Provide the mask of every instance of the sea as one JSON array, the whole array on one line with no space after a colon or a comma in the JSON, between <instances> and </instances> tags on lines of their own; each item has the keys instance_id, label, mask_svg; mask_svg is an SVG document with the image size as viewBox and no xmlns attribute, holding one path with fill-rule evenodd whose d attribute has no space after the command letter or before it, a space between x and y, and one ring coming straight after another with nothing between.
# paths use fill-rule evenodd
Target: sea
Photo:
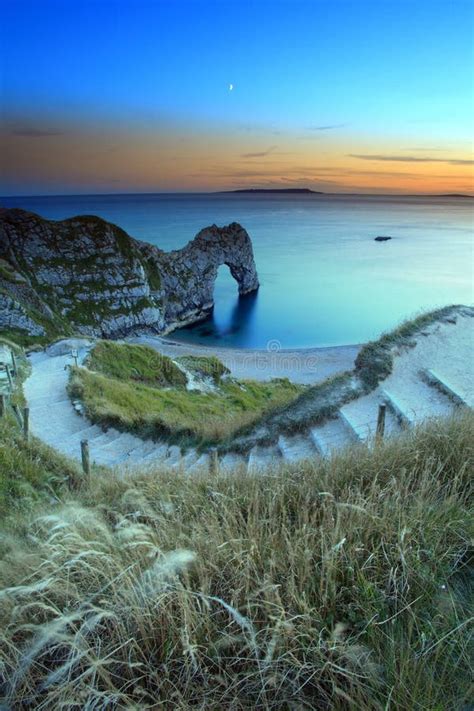
<instances>
[{"instance_id":1,"label":"sea","mask_svg":"<svg viewBox=\"0 0 474 711\"><path fill-rule=\"evenodd\" d=\"M220 268L215 286L215 309L205 321L172 332L171 339L212 346L267 349L272 350L357 344L377 337L409 317L449 304L473 304L473 263L474 199L459 197L425 197L256 193L219 193L215 194L133 194L24 197L0 198L1 206L27 209L47 218L57 220L81 214L97 215L120 226L132 236L152 243L165 250L180 249L205 226L239 222L251 236L261 286L257 293L239 298L236 284L225 265ZM380 235L393 238L383 242L374 241Z\"/></svg>"}]
</instances>

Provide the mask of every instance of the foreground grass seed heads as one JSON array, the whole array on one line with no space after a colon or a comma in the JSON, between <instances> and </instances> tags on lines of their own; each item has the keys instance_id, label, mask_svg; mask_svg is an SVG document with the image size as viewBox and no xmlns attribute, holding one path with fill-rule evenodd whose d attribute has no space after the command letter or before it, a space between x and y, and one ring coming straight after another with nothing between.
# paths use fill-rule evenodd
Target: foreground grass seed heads
<instances>
[{"instance_id":1,"label":"foreground grass seed heads","mask_svg":"<svg viewBox=\"0 0 474 711\"><path fill-rule=\"evenodd\" d=\"M254 478L240 471L228 476L206 474L193 478L167 471L126 479L99 475L75 494L63 492L57 505L48 504L3 526L0 607L0 691L8 708L29 709L77 708L214 709L461 709L469 703L471 592L473 572L470 543L472 536L471 482L473 454L474 415L468 412L454 420L430 425L372 450L351 449L330 461L288 466Z\"/></svg>"}]
</instances>

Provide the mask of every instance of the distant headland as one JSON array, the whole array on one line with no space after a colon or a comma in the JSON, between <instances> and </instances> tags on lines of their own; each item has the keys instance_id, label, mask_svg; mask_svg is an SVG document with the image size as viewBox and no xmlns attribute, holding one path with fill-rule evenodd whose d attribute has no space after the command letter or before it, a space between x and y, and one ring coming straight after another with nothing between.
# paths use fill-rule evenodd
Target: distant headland
<instances>
[{"instance_id":1,"label":"distant headland","mask_svg":"<svg viewBox=\"0 0 474 711\"><path fill-rule=\"evenodd\" d=\"M213 194L303 194L320 195L332 197L395 197L438 198L473 198L474 196L468 194L454 193L425 194L421 193L406 194L388 193L337 193L318 191L307 188L244 188L238 189L219 191Z\"/></svg>"},{"instance_id":2,"label":"distant headland","mask_svg":"<svg viewBox=\"0 0 474 711\"><path fill-rule=\"evenodd\" d=\"M280 193L303 194L316 194L320 195L325 194L321 191L315 191L311 189L307 188L243 188L245 189L240 189L224 191L220 191L218 192L233 193Z\"/></svg>"}]
</instances>

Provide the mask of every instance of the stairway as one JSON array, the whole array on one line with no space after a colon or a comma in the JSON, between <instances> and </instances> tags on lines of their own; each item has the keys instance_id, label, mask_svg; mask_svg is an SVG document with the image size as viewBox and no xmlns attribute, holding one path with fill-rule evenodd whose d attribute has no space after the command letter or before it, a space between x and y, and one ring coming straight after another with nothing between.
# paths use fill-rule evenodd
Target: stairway
<instances>
[{"instance_id":1,"label":"stairway","mask_svg":"<svg viewBox=\"0 0 474 711\"><path fill-rule=\"evenodd\" d=\"M373 446L375 438L379 405L386 404L385 425L385 437L395 436L404 429L433 416L449 415L461 406L473 406L473 391L465 384L456 383L439 368L408 372L405 378L392 381L390 377L373 391L346 404L331 418L304 428L298 433L277 432L271 444L257 443L248 453L228 452L219 459L219 472L228 473L247 470L254 473L262 472L280 464L300 462L328 457L348 446L363 445ZM30 431L68 457L79 460L81 439L88 439L91 459L93 463L126 472L153 470L157 466L181 470L191 475L210 468L210 456L207 452L201 453L192 448L185 451L164 441L144 440L134 435L111 428L106 430L89 422L73 408L66 391L68 379L68 366L73 363L70 355L52 355L43 352L30 355L32 373L23 386L30 410ZM83 363L88 351L83 347L78 354L79 363Z\"/></svg>"}]
</instances>

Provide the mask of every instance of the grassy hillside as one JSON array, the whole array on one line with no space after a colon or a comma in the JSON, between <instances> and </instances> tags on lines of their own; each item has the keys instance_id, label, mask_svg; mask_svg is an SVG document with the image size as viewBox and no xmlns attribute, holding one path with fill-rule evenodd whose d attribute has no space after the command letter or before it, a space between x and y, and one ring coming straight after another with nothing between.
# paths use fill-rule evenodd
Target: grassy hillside
<instances>
[{"instance_id":1,"label":"grassy hillside","mask_svg":"<svg viewBox=\"0 0 474 711\"><path fill-rule=\"evenodd\" d=\"M99 475L73 495L64 488L59 503L49 503L3 527L0 573L0 689L8 708L37 709L69 708L230 709L344 709L397 711L463 709L469 702L469 619L473 612L469 588L473 576L471 475L473 462L474 414L466 413L455 420L433 424L385 444L372 452L357 447L329 461L287 467L256 478L248 475L187 477L175 472L157 471L151 476L121 480ZM26 474L21 457L14 464L18 480ZM0 442L8 447L8 432Z\"/></svg>"},{"instance_id":2,"label":"grassy hillside","mask_svg":"<svg viewBox=\"0 0 474 711\"><path fill-rule=\"evenodd\" d=\"M122 344L112 341L99 341L95 346L90 355L87 364L90 370L100 373L105 376L127 382L138 382L156 387L171 386L185 386L187 381L185 374L175 365L171 359L146 346L140 345Z\"/></svg>"},{"instance_id":3,"label":"grassy hillside","mask_svg":"<svg viewBox=\"0 0 474 711\"><path fill-rule=\"evenodd\" d=\"M242 427L258 420L262 415L291 402L304 390L304 386L293 384L286 379L276 379L269 382L243 381L221 378L228 371L217 358L187 357L180 360L180 365L193 375L210 381L211 391L186 390L187 376L170 359L147 347L134 345L103 342L94 347L88 363L89 370L78 368L72 369L69 391L72 398L81 400L87 416L92 422L154 438L164 436L171 441L199 444L216 444L228 438Z\"/></svg>"}]
</instances>

